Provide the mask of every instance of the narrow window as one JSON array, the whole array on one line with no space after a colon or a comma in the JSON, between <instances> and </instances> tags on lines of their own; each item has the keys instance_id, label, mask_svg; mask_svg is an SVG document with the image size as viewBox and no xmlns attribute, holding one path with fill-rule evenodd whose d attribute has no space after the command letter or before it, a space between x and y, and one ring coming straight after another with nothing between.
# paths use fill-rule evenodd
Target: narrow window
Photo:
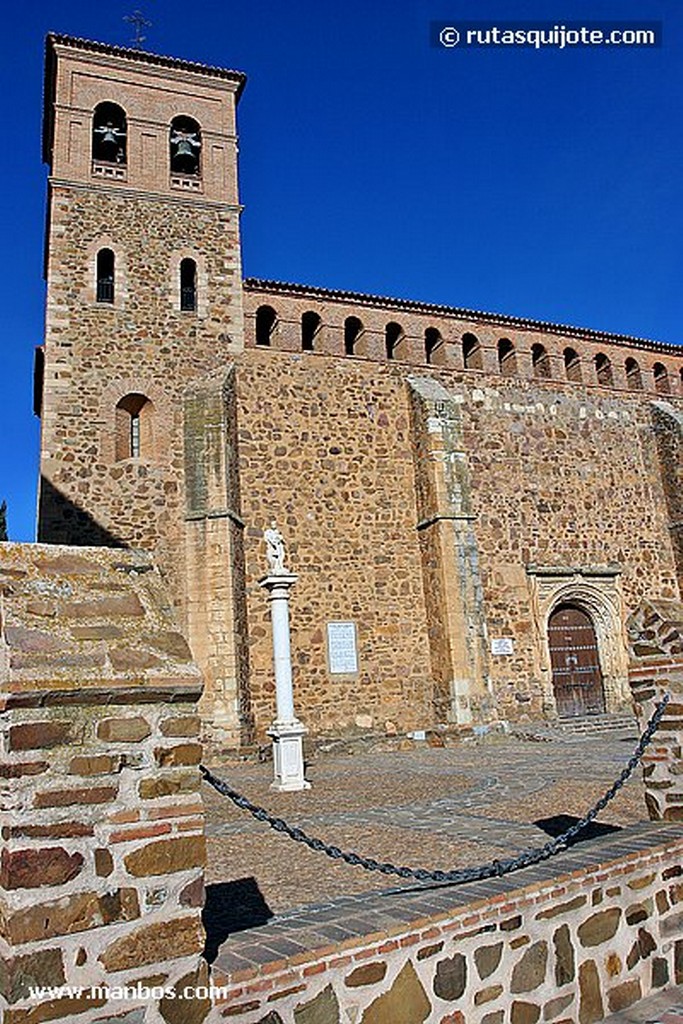
<instances>
[{"instance_id":1,"label":"narrow window","mask_svg":"<svg viewBox=\"0 0 683 1024\"><path fill-rule=\"evenodd\" d=\"M197 294L196 285L197 271L196 262L190 258L184 258L180 264L180 309L183 311L196 311L197 305Z\"/></svg>"},{"instance_id":2,"label":"narrow window","mask_svg":"<svg viewBox=\"0 0 683 1024\"><path fill-rule=\"evenodd\" d=\"M139 458L143 457L148 458L153 454L153 416L154 408L152 403L144 394L128 394L117 403L115 423L116 433L115 443L116 459Z\"/></svg>"},{"instance_id":3,"label":"narrow window","mask_svg":"<svg viewBox=\"0 0 683 1024\"><path fill-rule=\"evenodd\" d=\"M653 369L653 374L656 392L666 394L670 393L670 383L668 373L666 367L659 362L654 364Z\"/></svg>"},{"instance_id":4,"label":"narrow window","mask_svg":"<svg viewBox=\"0 0 683 1024\"><path fill-rule=\"evenodd\" d=\"M517 372L516 353L513 343L508 338L503 338L498 341L498 360L500 373L506 376L515 376Z\"/></svg>"},{"instance_id":5,"label":"narrow window","mask_svg":"<svg viewBox=\"0 0 683 1024\"><path fill-rule=\"evenodd\" d=\"M386 325L385 332L385 350L387 359L392 360L396 358L398 347L404 336L401 326L395 322L390 322Z\"/></svg>"},{"instance_id":6,"label":"narrow window","mask_svg":"<svg viewBox=\"0 0 683 1024\"><path fill-rule=\"evenodd\" d=\"M140 412L132 412L130 418L130 453L131 457L140 457Z\"/></svg>"},{"instance_id":7,"label":"narrow window","mask_svg":"<svg viewBox=\"0 0 683 1024\"><path fill-rule=\"evenodd\" d=\"M96 107L93 114L92 143L92 160L98 163L115 164L126 166L126 160L127 121L125 112L119 105L109 102L103 102Z\"/></svg>"},{"instance_id":8,"label":"narrow window","mask_svg":"<svg viewBox=\"0 0 683 1024\"><path fill-rule=\"evenodd\" d=\"M256 313L256 345L267 347L271 345L271 341L277 324L277 315L274 309L269 306L260 306Z\"/></svg>"},{"instance_id":9,"label":"narrow window","mask_svg":"<svg viewBox=\"0 0 683 1024\"><path fill-rule=\"evenodd\" d=\"M443 361L438 357L443 354L443 339L438 329L434 328L427 328L425 331L425 359L428 365Z\"/></svg>"},{"instance_id":10,"label":"narrow window","mask_svg":"<svg viewBox=\"0 0 683 1024\"><path fill-rule=\"evenodd\" d=\"M626 376L628 388L632 390L643 390L643 385L642 376L640 367L637 361L633 358L628 358L625 363Z\"/></svg>"},{"instance_id":11,"label":"narrow window","mask_svg":"<svg viewBox=\"0 0 683 1024\"><path fill-rule=\"evenodd\" d=\"M479 341L475 335L471 333L465 333L462 338L462 344L463 364L465 369L470 369L483 370L483 352Z\"/></svg>"},{"instance_id":12,"label":"narrow window","mask_svg":"<svg viewBox=\"0 0 683 1024\"><path fill-rule=\"evenodd\" d=\"M169 138L170 154L170 169L172 173L199 178L201 174L201 151L202 147L200 126L194 119L186 116L177 116L171 122Z\"/></svg>"},{"instance_id":13,"label":"narrow window","mask_svg":"<svg viewBox=\"0 0 683 1024\"><path fill-rule=\"evenodd\" d=\"M595 365L597 380L600 385L613 387L614 382L611 362L608 356L603 353L598 353L595 357Z\"/></svg>"},{"instance_id":14,"label":"narrow window","mask_svg":"<svg viewBox=\"0 0 683 1024\"><path fill-rule=\"evenodd\" d=\"M580 359L578 353L572 348L566 348L563 354L566 377L568 381L577 382L581 382L582 379Z\"/></svg>"},{"instance_id":15,"label":"narrow window","mask_svg":"<svg viewBox=\"0 0 683 1024\"><path fill-rule=\"evenodd\" d=\"M344 329L344 339L345 355L352 355L356 354L356 346L360 338L363 331L363 325L359 318L353 316L345 318Z\"/></svg>"},{"instance_id":16,"label":"narrow window","mask_svg":"<svg viewBox=\"0 0 683 1024\"><path fill-rule=\"evenodd\" d=\"M551 377L551 367L549 355L544 345L537 343L532 346L531 350L533 377L541 379L547 379Z\"/></svg>"},{"instance_id":17,"label":"narrow window","mask_svg":"<svg viewBox=\"0 0 683 1024\"><path fill-rule=\"evenodd\" d=\"M309 311L302 314L301 321L301 337L302 351L314 351L315 345L315 339L322 326L322 322L320 317L316 312Z\"/></svg>"},{"instance_id":18,"label":"narrow window","mask_svg":"<svg viewBox=\"0 0 683 1024\"><path fill-rule=\"evenodd\" d=\"M112 304L114 301L115 263L115 256L111 249L105 248L98 251L97 255L96 276L96 301L99 303L105 303Z\"/></svg>"}]
</instances>

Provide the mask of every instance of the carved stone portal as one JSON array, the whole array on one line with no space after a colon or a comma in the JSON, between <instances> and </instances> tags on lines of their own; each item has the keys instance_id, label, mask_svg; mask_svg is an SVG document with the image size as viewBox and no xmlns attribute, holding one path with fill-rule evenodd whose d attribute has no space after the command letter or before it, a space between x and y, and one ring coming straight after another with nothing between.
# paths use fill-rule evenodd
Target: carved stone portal
<instances>
[{"instance_id":1,"label":"carved stone portal","mask_svg":"<svg viewBox=\"0 0 683 1024\"><path fill-rule=\"evenodd\" d=\"M553 677L548 636L548 621L551 615L560 605L569 604L581 609L590 617L595 630L607 712L623 711L630 707L630 694L628 680L628 656L620 582L621 567L617 565L595 566L545 566L530 564L527 568L535 633L535 654L534 675L542 680L544 693L544 710L548 718L558 718L558 710L553 687Z\"/></svg>"}]
</instances>

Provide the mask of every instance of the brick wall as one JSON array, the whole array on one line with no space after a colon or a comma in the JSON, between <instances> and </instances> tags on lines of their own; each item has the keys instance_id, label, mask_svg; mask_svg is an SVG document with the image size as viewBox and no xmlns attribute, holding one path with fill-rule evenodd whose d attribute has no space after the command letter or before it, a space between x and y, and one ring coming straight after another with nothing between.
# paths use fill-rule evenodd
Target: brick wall
<instances>
[{"instance_id":1,"label":"brick wall","mask_svg":"<svg viewBox=\"0 0 683 1024\"><path fill-rule=\"evenodd\" d=\"M0 883L0 1001L7 1024L33 1024L46 1020L109 1020L113 1011L130 1010L136 1023L155 1010L148 1000L121 1002L65 994L31 1000L27 986L110 986L192 984L206 975L201 967L204 842L198 767L200 756L196 707L202 680L175 622L160 575L146 556L102 549L6 544L0 546L1 629L0 650L0 780L2 784ZM162 1021L175 1022L179 1010L156 1000ZM205 1015L195 1006L196 1022Z\"/></svg>"},{"instance_id":2,"label":"brick wall","mask_svg":"<svg viewBox=\"0 0 683 1024\"><path fill-rule=\"evenodd\" d=\"M362 1024L532 1024L542 1020L565 1024L590 1024L631 1005L653 991L683 981L683 941L681 937L683 890L683 838L679 825L662 830L647 826L574 848L546 865L498 880L457 887L396 890L317 908L307 908L227 941L213 967L212 982L226 987L210 1019L252 1024L337 1024L349 1020ZM367 932L358 934L358 921Z\"/></svg>"}]
</instances>

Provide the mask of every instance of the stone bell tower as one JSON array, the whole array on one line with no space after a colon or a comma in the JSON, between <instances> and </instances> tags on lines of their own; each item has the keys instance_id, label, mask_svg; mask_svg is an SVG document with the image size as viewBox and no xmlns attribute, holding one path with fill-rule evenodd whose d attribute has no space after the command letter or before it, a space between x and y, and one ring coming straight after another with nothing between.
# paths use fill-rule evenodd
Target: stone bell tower
<instances>
[{"instance_id":1,"label":"stone bell tower","mask_svg":"<svg viewBox=\"0 0 683 1024\"><path fill-rule=\"evenodd\" d=\"M190 525L185 478L188 462L186 413L188 393L207 391L207 382L244 348L237 177L236 105L245 81L243 73L59 35L47 37L43 143L49 178L46 254L47 298L45 342L36 359L36 407L42 421L38 540L54 543L135 547L151 549L170 582L182 626L191 633L207 609L193 610L189 581L197 578L209 542L222 566L222 585L230 591L234 540L228 531L210 540ZM228 600L212 604L216 635L233 632L234 612ZM236 659L231 649L213 674L223 680L235 673L225 663ZM212 655L210 641L203 635L198 658L205 668ZM188 456L194 475L210 439ZM218 491L225 491L227 475L223 459ZM225 509L227 497L215 501Z\"/></svg>"}]
</instances>

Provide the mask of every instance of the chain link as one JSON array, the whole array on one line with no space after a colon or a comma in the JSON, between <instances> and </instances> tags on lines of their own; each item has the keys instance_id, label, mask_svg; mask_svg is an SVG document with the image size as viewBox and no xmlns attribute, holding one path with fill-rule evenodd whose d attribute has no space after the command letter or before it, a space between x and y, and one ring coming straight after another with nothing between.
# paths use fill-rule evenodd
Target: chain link
<instances>
[{"instance_id":1,"label":"chain link","mask_svg":"<svg viewBox=\"0 0 683 1024\"><path fill-rule=\"evenodd\" d=\"M495 859L486 864L447 871L399 866L340 849L308 834L250 801L212 773L204 765L199 766L205 780L238 807L250 813L255 819L266 823L273 829L315 851L321 852L335 860L341 860L349 864L385 874L425 881L456 883L472 882L503 875L540 862L553 856L567 847L578 834L591 823L615 796L633 773L659 725L671 697L667 692L658 704L631 757L617 778L584 817L559 836L536 848L522 852L517 857L500 860Z\"/></svg>"}]
</instances>

